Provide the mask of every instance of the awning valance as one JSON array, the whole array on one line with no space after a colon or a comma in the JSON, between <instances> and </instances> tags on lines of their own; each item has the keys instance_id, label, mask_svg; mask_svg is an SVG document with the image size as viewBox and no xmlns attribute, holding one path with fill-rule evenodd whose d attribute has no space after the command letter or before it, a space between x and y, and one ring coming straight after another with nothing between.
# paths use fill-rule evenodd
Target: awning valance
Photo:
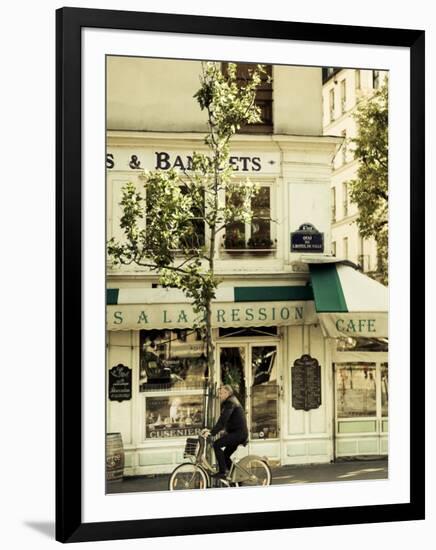
<instances>
[{"instance_id":1,"label":"awning valance","mask_svg":"<svg viewBox=\"0 0 436 550\"><path fill-rule=\"evenodd\" d=\"M351 336L370 337L388 337L388 309L389 295L386 287L350 266L339 263L328 263L324 264L310 264L312 286L316 309L324 334L329 337Z\"/></svg>"}]
</instances>

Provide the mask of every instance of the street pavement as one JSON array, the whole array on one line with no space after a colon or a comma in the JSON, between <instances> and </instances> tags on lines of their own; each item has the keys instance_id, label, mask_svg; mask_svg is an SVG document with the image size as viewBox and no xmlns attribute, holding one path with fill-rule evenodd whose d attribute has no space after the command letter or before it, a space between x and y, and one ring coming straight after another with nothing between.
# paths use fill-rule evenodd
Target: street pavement
<instances>
[{"instance_id":1,"label":"street pavement","mask_svg":"<svg viewBox=\"0 0 436 550\"><path fill-rule=\"evenodd\" d=\"M333 463L310 465L303 465L281 466L272 468L272 484L290 484L336 482L343 482L357 480L375 480L388 478L388 459L380 460L363 460L341 461ZM168 490L169 475L154 475L126 477L121 481L108 483L107 493L116 493L145 492Z\"/></svg>"}]
</instances>

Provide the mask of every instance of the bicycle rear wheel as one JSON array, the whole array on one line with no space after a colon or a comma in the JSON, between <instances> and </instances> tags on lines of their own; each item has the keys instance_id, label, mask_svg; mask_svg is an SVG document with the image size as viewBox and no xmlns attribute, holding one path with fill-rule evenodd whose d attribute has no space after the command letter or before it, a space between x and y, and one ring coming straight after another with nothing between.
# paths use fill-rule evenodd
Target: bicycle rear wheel
<instances>
[{"instance_id":1,"label":"bicycle rear wheel","mask_svg":"<svg viewBox=\"0 0 436 550\"><path fill-rule=\"evenodd\" d=\"M207 488L209 484L208 481L208 477L205 471L200 466L190 463L184 463L175 468L175 469L172 473L169 480L169 490L203 489Z\"/></svg>"},{"instance_id":2,"label":"bicycle rear wheel","mask_svg":"<svg viewBox=\"0 0 436 550\"><path fill-rule=\"evenodd\" d=\"M241 487L244 486L267 486L271 484L272 474L271 476L271 471L267 463L259 457L253 456L247 456L238 463L238 473L237 486Z\"/></svg>"}]
</instances>

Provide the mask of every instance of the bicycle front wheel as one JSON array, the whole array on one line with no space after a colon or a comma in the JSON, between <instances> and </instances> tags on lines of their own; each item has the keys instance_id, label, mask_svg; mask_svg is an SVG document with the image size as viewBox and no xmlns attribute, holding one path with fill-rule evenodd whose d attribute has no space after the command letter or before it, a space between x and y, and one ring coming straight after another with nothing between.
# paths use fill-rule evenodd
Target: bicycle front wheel
<instances>
[{"instance_id":1,"label":"bicycle front wheel","mask_svg":"<svg viewBox=\"0 0 436 550\"><path fill-rule=\"evenodd\" d=\"M208 488L208 477L204 470L200 466L190 463L184 463L175 468L175 469L172 473L169 480L169 490L203 489Z\"/></svg>"},{"instance_id":2,"label":"bicycle front wheel","mask_svg":"<svg viewBox=\"0 0 436 550\"><path fill-rule=\"evenodd\" d=\"M241 460L238 464L237 469L238 469L237 484L238 487L247 486L267 486L271 484L272 474L271 476L271 471L267 463L259 457L249 455Z\"/></svg>"}]
</instances>

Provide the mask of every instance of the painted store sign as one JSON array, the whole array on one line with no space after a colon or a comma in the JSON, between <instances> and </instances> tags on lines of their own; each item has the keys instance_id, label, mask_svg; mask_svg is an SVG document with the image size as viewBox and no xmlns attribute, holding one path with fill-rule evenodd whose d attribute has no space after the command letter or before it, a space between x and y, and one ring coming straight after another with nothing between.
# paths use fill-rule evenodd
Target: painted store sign
<instances>
[{"instance_id":1,"label":"painted store sign","mask_svg":"<svg viewBox=\"0 0 436 550\"><path fill-rule=\"evenodd\" d=\"M109 170L161 170L165 171L171 169L187 171L192 170L193 155L192 151L182 150L145 149L127 150L123 148L112 148L107 151L106 158L106 168ZM257 173L265 173L274 174L279 172L280 168L280 158L279 153L237 152L235 150L229 158L229 163L235 172L241 172L242 174Z\"/></svg>"},{"instance_id":2,"label":"painted store sign","mask_svg":"<svg viewBox=\"0 0 436 550\"><path fill-rule=\"evenodd\" d=\"M363 337L388 338L388 315L384 312L355 312L353 313L320 313L319 317L324 334L329 337L358 336Z\"/></svg>"},{"instance_id":3,"label":"painted store sign","mask_svg":"<svg viewBox=\"0 0 436 550\"><path fill-rule=\"evenodd\" d=\"M299 325L315 320L315 314L312 302L278 301L280 302L234 303L218 303L212 305L212 326L217 327L264 326ZM190 304L127 304L107 305L107 320L108 330L137 330L151 328L191 328L197 317Z\"/></svg>"}]
</instances>

